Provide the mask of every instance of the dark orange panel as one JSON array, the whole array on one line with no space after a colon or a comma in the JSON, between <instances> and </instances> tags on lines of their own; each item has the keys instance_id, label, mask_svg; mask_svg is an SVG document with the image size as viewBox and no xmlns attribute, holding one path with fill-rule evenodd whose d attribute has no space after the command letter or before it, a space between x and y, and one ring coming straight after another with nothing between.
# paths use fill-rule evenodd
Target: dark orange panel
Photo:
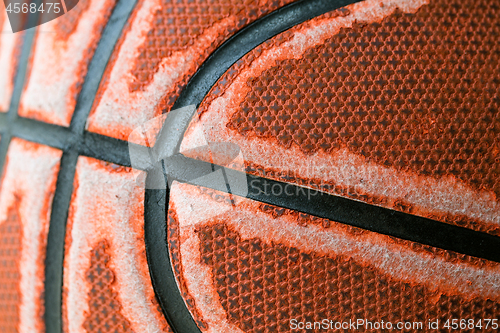
<instances>
[{"instance_id":1,"label":"dark orange panel","mask_svg":"<svg viewBox=\"0 0 500 333\"><path fill-rule=\"evenodd\" d=\"M364 1L314 19L276 37L253 50L226 72L200 106L201 122L209 141L232 142L240 146L245 157L248 172L271 178L292 182L375 204L494 234L500 234L500 126L499 63L500 49L496 41L500 25L500 5L488 1L474 2L439 0L430 3L410 1ZM194 132L189 130L182 145L185 152L196 143Z\"/></svg>"},{"instance_id":2,"label":"dark orange panel","mask_svg":"<svg viewBox=\"0 0 500 333\"><path fill-rule=\"evenodd\" d=\"M115 273L109 265L110 257L107 251L107 242L104 240L98 243L92 250L90 265L86 273L86 280L91 286L88 296L88 302L89 312L84 322L83 326L87 332L133 332L130 327L130 323L122 314L123 309L117 293L114 291L113 284L115 277Z\"/></svg>"},{"instance_id":3,"label":"dark orange panel","mask_svg":"<svg viewBox=\"0 0 500 333\"><path fill-rule=\"evenodd\" d=\"M247 199L235 196L226 201L227 195L197 186L175 183L171 190L168 224L171 258L181 291L190 310L204 332L289 332L300 323L348 322L360 319L373 323L388 322L395 326L400 322L420 325L421 331L441 331L428 328L429 321L439 320L442 328L446 320L454 318L469 319L497 318L500 314L500 292L496 286L500 281L500 264L386 236L288 210L266 205ZM359 331L381 331L363 326L358 326ZM330 325L328 331L335 331Z\"/></svg>"}]
</instances>

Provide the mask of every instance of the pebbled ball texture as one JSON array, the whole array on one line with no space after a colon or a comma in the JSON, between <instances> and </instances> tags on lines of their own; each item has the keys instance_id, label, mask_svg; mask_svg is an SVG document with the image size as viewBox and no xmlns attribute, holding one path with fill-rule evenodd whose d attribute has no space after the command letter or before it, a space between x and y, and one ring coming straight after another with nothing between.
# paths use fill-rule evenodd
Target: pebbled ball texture
<instances>
[{"instance_id":1,"label":"pebbled ball texture","mask_svg":"<svg viewBox=\"0 0 500 333\"><path fill-rule=\"evenodd\" d=\"M428 218L500 237L500 3L486 0L365 0L305 21L261 43L228 68L199 105L199 119L192 121L181 142L180 151L189 157L212 162L199 148L201 127L208 142L234 142L241 150L245 164L233 166L253 174ZM139 0L130 15L103 73L82 132L87 141L52 147L39 142L57 142L50 133L31 142L8 134L22 126L41 124L77 138L74 122L82 86L94 79L87 72L110 19L121 0L81 0L69 13L36 29L19 102L13 97L25 33L11 34L4 8L0 5L0 161L5 152L0 191L0 332L46 332L45 285L45 265L52 220L62 224L64 251L62 261L61 310L52 315L61 319L63 333L175 332L161 308L152 282L145 241L145 191L138 180L141 171L108 162L120 153L110 148L99 157L93 156L92 143L104 139L120 147L135 128L169 111L192 77L224 42L265 15L291 4L294 0ZM426 323L431 320L500 318L500 263L489 261L388 236L241 197L174 181L170 189L164 227L176 286L197 326L203 333L291 332L291 322L356 320ZM75 157L67 149L82 146L86 154ZM65 198L56 197L60 187L69 189ZM22 118L12 129L10 120Z\"/></svg>"},{"instance_id":2,"label":"pebbled ball texture","mask_svg":"<svg viewBox=\"0 0 500 333\"><path fill-rule=\"evenodd\" d=\"M209 142L232 142L239 146L245 159L244 168L252 174L312 188L495 235L499 235L500 211L499 191L500 77L498 37L500 30L500 7L496 2L438 1L366 1L331 12L292 28L260 45L234 64L219 80L200 105L200 120L192 124L185 135L180 151L194 158L211 161L194 148L199 144L197 130L202 127ZM250 200L180 183L172 187L169 209L170 250L180 287L192 313L208 332L290 332L291 321L312 322L326 319L337 321L360 317L369 321L414 322L457 317L478 318L499 314L499 295L495 287L499 281L498 264L357 229L276 207L261 205Z\"/></svg>"}]
</instances>

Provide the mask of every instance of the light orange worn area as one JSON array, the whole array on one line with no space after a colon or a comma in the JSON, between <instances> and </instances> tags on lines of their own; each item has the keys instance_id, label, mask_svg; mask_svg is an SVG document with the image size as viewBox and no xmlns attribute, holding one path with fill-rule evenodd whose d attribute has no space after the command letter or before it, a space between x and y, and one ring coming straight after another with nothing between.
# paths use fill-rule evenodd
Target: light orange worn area
<instances>
[{"instance_id":1,"label":"light orange worn area","mask_svg":"<svg viewBox=\"0 0 500 333\"><path fill-rule=\"evenodd\" d=\"M65 332L106 332L116 328L116 320L121 323L120 331L147 332L169 332L170 328L158 308L150 278L146 258L144 238L144 189L137 186L135 173L130 169L85 157L80 157L77 167L67 229L64 269L63 319ZM95 308L95 299L101 299L103 303ZM103 306L108 312L105 316L100 312ZM106 284L106 288L102 289L98 284Z\"/></svg>"},{"instance_id":2,"label":"light orange worn area","mask_svg":"<svg viewBox=\"0 0 500 333\"><path fill-rule=\"evenodd\" d=\"M6 219L0 225L1 244L0 257L2 264L0 268L0 299L2 299L0 319L0 326L4 331L15 332L19 326L19 301L21 298L21 292L19 287L20 269L18 260L22 249L22 227L21 220L17 203L21 201L20 196L15 197L16 204L9 208Z\"/></svg>"},{"instance_id":3,"label":"light orange worn area","mask_svg":"<svg viewBox=\"0 0 500 333\"><path fill-rule=\"evenodd\" d=\"M59 125L68 126L75 107L77 98L87 71L88 66L96 48L103 30L114 7L115 0L81 0L75 8L66 15L43 25L38 29L32 54L29 73L20 106L19 115Z\"/></svg>"},{"instance_id":4,"label":"light orange worn area","mask_svg":"<svg viewBox=\"0 0 500 333\"><path fill-rule=\"evenodd\" d=\"M2 10L0 14L0 26L2 30L3 33L3 25L4 21L8 19L5 11L3 10ZM0 4L0 9L4 9L5 9L5 8L3 4ZM1 43L0 46L1 48Z\"/></svg>"},{"instance_id":5,"label":"light orange worn area","mask_svg":"<svg viewBox=\"0 0 500 333\"><path fill-rule=\"evenodd\" d=\"M193 124L187 132L181 148L186 153L196 146L195 128L202 125L209 141L233 142L240 147L245 158L247 171L262 176L296 183L307 187L320 188L335 194L435 219L485 232L500 233L500 203L492 190L474 186L452 175L431 176L387 164L377 163L377 159L369 159L353 149L342 145L322 150L305 152L300 145L288 140L288 146L271 135L258 135L262 128L274 133L281 124L277 119L272 125L248 116L248 120L256 122L252 130L246 131L248 127L234 129L232 122L239 122L239 115L250 112L244 107L257 102L254 95L261 90L277 84L285 85L290 82L271 81L264 87L261 81L268 70L278 78L281 70L284 78L289 74L286 65L276 69L277 64L285 64L285 60L297 61L306 56L313 57L316 50L333 36L347 32L354 25L362 27L369 23L377 23L396 12L403 16L418 12L428 2L395 0L397 1L365 1L345 7L342 14L319 17L294 28L246 55L225 74L200 106L202 124ZM302 99L297 107L315 111L319 114L325 110L323 96L317 96L317 104L309 105ZM340 77L319 78L316 83L320 87L335 87ZM282 111L275 118L286 116L286 108L293 99L286 98L287 105L273 105ZM294 99L300 99L300 88L288 87ZM299 77L316 77L323 72L310 71L305 74L295 74ZM311 143L319 135L317 129L307 132ZM332 130L334 135L341 135L350 130L346 124L339 133ZM388 112L382 114L397 122L401 120L397 116L391 117ZM296 126L308 123L298 118L294 120ZM303 128L294 132L300 142ZM333 129L333 121L320 124ZM254 112L260 113L259 109L265 106L256 104ZM314 121L314 111L306 116ZM354 78L351 83L363 85ZM347 99L355 94L344 93ZM264 96L263 98L279 98L279 96ZM292 111L289 115L300 116ZM489 175L497 171L491 169ZM304 70L310 68L303 64ZM492 127L498 127L498 121ZM316 88L310 90L312 95ZM252 82L260 83L253 86ZM391 142L386 138L384 142Z\"/></svg>"},{"instance_id":6,"label":"light orange worn area","mask_svg":"<svg viewBox=\"0 0 500 333\"><path fill-rule=\"evenodd\" d=\"M267 1L218 1L167 1L139 1L136 9L108 67L87 124L88 130L104 135L108 135L125 140L134 129L162 113L168 111L182 89L204 60L219 46L237 30L269 12L291 2L291 0Z\"/></svg>"},{"instance_id":7,"label":"light orange worn area","mask_svg":"<svg viewBox=\"0 0 500 333\"><path fill-rule=\"evenodd\" d=\"M457 311L469 317L500 314L500 264L417 244L368 231L270 206L264 207L261 203L235 196L230 200L224 200L226 195L209 189L175 182L171 189L168 226L170 235L178 235L168 242L175 241L179 252L173 263L179 270L180 285L184 285L192 307L206 324L205 332L240 332L271 331L288 332L291 318L304 318L345 320L354 316L376 320L423 320L446 317Z\"/></svg>"},{"instance_id":8,"label":"light orange worn area","mask_svg":"<svg viewBox=\"0 0 500 333\"><path fill-rule=\"evenodd\" d=\"M11 143L8 151L6 164L1 186L2 192L0 199L0 225L2 241L0 245L1 276L0 281L0 326L1 330L21 332L44 332L43 305L45 251L50 220L52 201L55 189L61 155L60 151L44 146L14 138Z\"/></svg>"},{"instance_id":9,"label":"light orange worn area","mask_svg":"<svg viewBox=\"0 0 500 333\"><path fill-rule=\"evenodd\" d=\"M0 5L0 85L0 112L5 112L8 110L10 103L11 95L13 91L15 70L17 66L17 57L23 33L12 33L9 21L5 9L3 1Z\"/></svg>"}]
</instances>

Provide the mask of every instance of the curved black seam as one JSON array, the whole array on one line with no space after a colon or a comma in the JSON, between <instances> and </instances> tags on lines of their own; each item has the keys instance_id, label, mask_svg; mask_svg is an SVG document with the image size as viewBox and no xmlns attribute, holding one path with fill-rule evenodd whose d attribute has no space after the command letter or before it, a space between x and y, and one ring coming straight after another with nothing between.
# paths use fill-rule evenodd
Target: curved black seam
<instances>
[{"instance_id":1,"label":"curved black seam","mask_svg":"<svg viewBox=\"0 0 500 333\"><path fill-rule=\"evenodd\" d=\"M231 188L232 194L279 207L285 208L348 225L434 247L500 263L500 237L410 214L327 193L328 188L322 188L323 191L294 184L248 174L231 169L223 168L229 179L237 180L246 179L246 183ZM209 178L203 177L205 170L222 168L213 164L185 157L180 154L169 160L170 169L177 172L169 174L170 180L176 180L182 183L187 183L204 187L227 193L227 183L211 182Z\"/></svg>"},{"instance_id":2,"label":"curved black seam","mask_svg":"<svg viewBox=\"0 0 500 333\"><path fill-rule=\"evenodd\" d=\"M303 0L292 3L277 10L252 23L234 35L221 45L202 65L188 83L175 102L172 109L179 109L186 106L193 105L199 106L204 98L222 75L237 61L253 49L267 40L287 30L308 20L326 13L360 1L362 0Z\"/></svg>"},{"instance_id":3,"label":"curved black seam","mask_svg":"<svg viewBox=\"0 0 500 333\"><path fill-rule=\"evenodd\" d=\"M190 80L175 102L172 109L177 109L191 105L198 107L205 96L221 76L238 60L257 46L276 35L308 20L328 12L356 2L361 0L301 0L293 3L279 9L252 23L235 34L219 47L203 64ZM201 332L191 315L177 287L176 279L171 266L168 244L166 207L169 199L167 191L151 190L146 190L145 209L145 232L146 248L149 267L154 289L165 316L173 329L177 333L186 333Z\"/></svg>"},{"instance_id":4,"label":"curved black seam","mask_svg":"<svg viewBox=\"0 0 500 333\"><path fill-rule=\"evenodd\" d=\"M136 5L136 0L119 0L116 4L103 32L90 64L80 93L78 98L69 129L58 129L57 131L66 142L62 143L64 151L61 161L52 207L46 252L45 267L45 308L44 317L47 333L57 333L62 332L62 299L63 277L64 251L66 231L66 226L73 188L74 176L79 155L85 144L85 138L89 136L85 132L85 125L97 92L109 60L127 22L129 17ZM52 126L53 131L57 128ZM65 134L60 134L65 130Z\"/></svg>"}]
</instances>

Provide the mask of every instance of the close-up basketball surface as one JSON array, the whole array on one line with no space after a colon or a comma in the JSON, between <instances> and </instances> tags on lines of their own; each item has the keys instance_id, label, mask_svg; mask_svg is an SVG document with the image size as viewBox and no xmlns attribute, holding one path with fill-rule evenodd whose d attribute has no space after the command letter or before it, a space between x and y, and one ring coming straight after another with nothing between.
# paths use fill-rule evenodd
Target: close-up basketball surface
<instances>
[{"instance_id":1,"label":"close-up basketball surface","mask_svg":"<svg viewBox=\"0 0 500 333\"><path fill-rule=\"evenodd\" d=\"M500 2L496 0L363 0L241 1L191 0L85 0L64 2L64 15L15 34L7 0L0 7L0 294L0 332L366 332L447 332L451 331L496 332L500 326ZM38 25L29 17L25 28Z\"/></svg>"}]
</instances>

